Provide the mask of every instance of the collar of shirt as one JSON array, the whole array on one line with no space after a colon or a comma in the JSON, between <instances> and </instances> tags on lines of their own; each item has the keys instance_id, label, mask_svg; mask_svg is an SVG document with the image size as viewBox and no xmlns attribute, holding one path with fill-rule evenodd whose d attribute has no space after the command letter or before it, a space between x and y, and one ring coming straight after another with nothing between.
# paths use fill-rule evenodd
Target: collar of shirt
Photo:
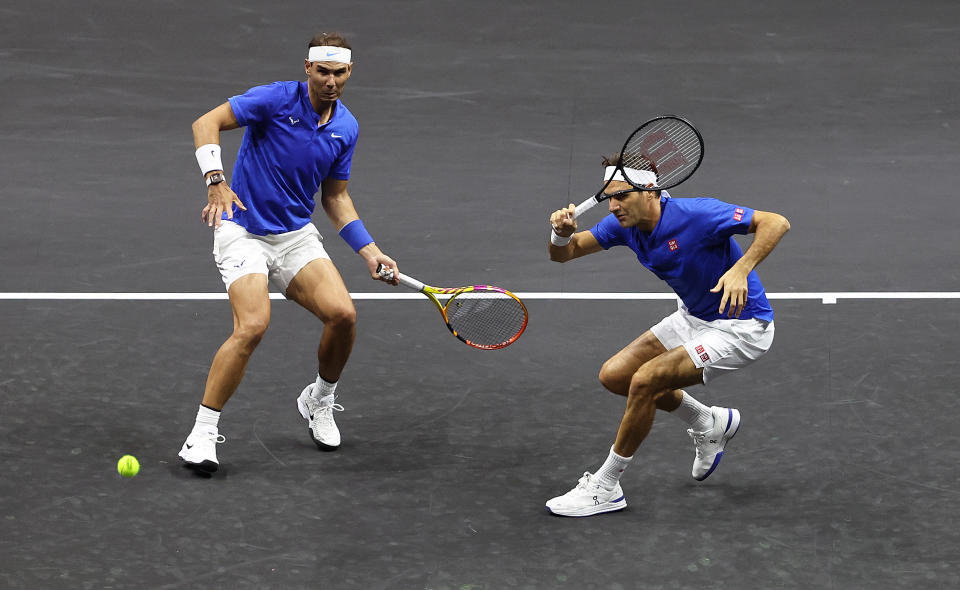
<instances>
[{"instance_id":1,"label":"collar of shirt","mask_svg":"<svg viewBox=\"0 0 960 590\"><path fill-rule=\"evenodd\" d=\"M340 100L335 101L328 120L321 125L320 122L320 116L314 109L310 99L308 86L306 81L300 82L301 94L300 104L305 116L309 116L314 130L322 130L333 122L339 112Z\"/></svg>"}]
</instances>

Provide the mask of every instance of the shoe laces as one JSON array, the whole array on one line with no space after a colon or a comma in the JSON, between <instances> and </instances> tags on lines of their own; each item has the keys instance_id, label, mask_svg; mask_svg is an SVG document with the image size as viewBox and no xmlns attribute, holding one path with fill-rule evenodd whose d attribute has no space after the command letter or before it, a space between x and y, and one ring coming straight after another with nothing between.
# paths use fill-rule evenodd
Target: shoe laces
<instances>
[{"instance_id":1,"label":"shoe laces","mask_svg":"<svg viewBox=\"0 0 960 590\"><path fill-rule=\"evenodd\" d=\"M583 476L578 480L578 483L575 489L582 489L586 490L592 485L596 485L592 480L592 474L589 472L584 472Z\"/></svg>"},{"instance_id":2,"label":"shoe laces","mask_svg":"<svg viewBox=\"0 0 960 590\"><path fill-rule=\"evenodd\" d=\"M326 422L333 420L333 411L344 411L344 407L337 403L323 403L318 406L314 415L316 420L322 420Z\"/></svg>"},{"instance_id":3,"label":"shoe laces","mask_svg":"<svg viewBox=\"0 0 960 590\"><path fill-rule=\"evenodd\" d=\"M687 432L689 436L693 439L695 445L696 451L696 455L699 459L702 455L702 446L705 440L708 431L696 431L692 429L688 429Z\"/></svg>"}]
</instances>

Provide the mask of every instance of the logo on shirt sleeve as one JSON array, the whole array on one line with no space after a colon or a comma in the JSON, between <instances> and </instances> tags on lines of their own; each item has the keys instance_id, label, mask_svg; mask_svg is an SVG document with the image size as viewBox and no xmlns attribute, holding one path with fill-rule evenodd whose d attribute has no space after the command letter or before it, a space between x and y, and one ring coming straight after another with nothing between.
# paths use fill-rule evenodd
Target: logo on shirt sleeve
<instances>
[{"instance_id":1,"label":"logo on shirt sleeve","mask_svg":"<svg viewBox=\"0 0 960 590\"><path fill-rule=\"evenodd\" d=\"M735 210L733 218L735 221L742 221L743 215L745 214L745 210L742 208L735 208Z\"/></svg>"},{"instance_id":2,"label":"logo on shirt sleeve","mask_svg":"<svg viewBox=\"0 0 960 590\"><path fill-rule=\"evenodd\" d=\"M668 243L668 244L670 251L675 251L679 249L679 247L678 243L676 239L671 239Z\"/></svg>"}]
</instances>

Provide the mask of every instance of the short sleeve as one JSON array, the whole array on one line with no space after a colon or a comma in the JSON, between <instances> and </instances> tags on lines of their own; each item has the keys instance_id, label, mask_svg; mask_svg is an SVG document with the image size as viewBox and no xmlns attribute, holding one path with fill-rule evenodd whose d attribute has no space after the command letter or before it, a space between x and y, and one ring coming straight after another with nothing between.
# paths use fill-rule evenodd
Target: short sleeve
<instances>
[{"instance_id":1,"label":"short sleeve","mask_svg":"<svg viewBox=\"0 0 960 590\"><path fill-rule=\"evenodd\" d=\"M698 207L698 216L703 224L706 235L710 235L718 241L725 240L736 234L748 234L754 212L751 208L728 203L715 199L704 198L699 200Z\"/></svg>"},{"instance_id":2,"label":"short sleeve","mask_svg":"<svg viewBox=\"0 0 960 590\"><path fill-rule=\"evenodd\" d=\"M249 126L270 118L276 110L277 105L283 98L286 89L281 81L270 84L251 88L243 94L234 96L228 99L236 119L241 126Z\"/></svg>"},{"instance_id":3,"label":"short sleeve","mask_svg":"<svg viewBox=\"0 0 960 590\"><path fill-rule=\"evenodd\" d=\"M627 244L624 232L617 219L613 214L609 214L599 222L590 230L597 241L605 250L618 245L623 245Z\"/></svg>"},{"instance_id":4,"label":"short sleeve","mask_svg":"<svg viewBox=\"0 0 960 590\"><path fill-rule=\"evenodd\" d=\"M357 133L354 133L349 144L343 152L332 164L328 177L343 180L348 180L350 175L352 160L358 137Z\"/></svg>"}]
</instances>

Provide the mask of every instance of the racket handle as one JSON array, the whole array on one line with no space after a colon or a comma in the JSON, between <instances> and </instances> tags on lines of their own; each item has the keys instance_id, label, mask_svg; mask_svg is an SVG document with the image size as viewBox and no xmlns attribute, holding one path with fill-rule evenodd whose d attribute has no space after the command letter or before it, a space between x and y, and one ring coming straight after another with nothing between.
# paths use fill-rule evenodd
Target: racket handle
<instances>
[{"instance_id":1,"label":"racket handle","mask_svg":"<svg viewBox=\"0 0 960 590\"><path fill-rule=\"evenodd\" d=\"M576 206L574 214L574 218L578 218L584 213L595 206L598 202L596 196L592 196Z\"/></svg>"},{"instance_id":2,"label":"racket handle","mask_svg":"<svg viewBox=\"0 0 960 590\"><path fill-rule=\"evenodd\" d=\"M400 283L407 287L420 292L425 286L422 282L401 273L396 273L396 277ZM377 274L388 280L392 279L394 275L394 270L387 268L382 264L379 264L377 270Z\"/></svg>"}]
</instances>

